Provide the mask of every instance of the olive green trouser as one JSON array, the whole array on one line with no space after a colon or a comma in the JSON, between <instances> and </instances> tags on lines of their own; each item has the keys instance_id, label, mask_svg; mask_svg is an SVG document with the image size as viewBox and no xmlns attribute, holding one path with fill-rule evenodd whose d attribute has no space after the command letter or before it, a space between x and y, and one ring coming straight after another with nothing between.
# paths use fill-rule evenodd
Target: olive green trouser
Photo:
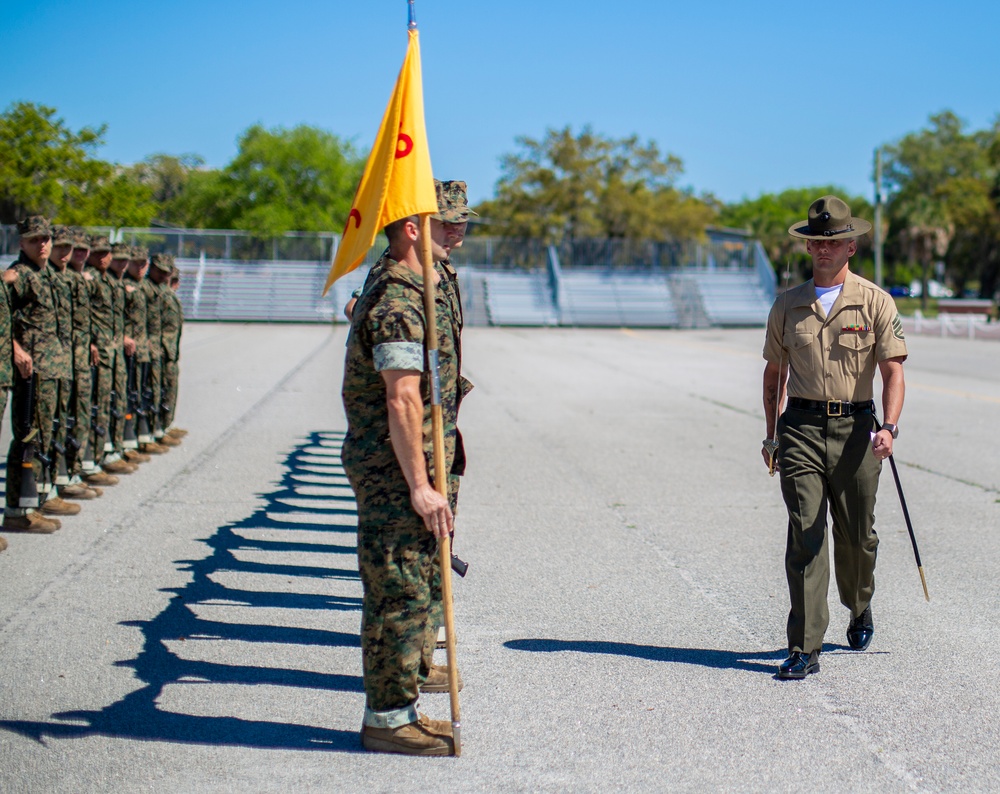
<instances>
[{"instance_id":1,"label":"olive green trouser","mask_svg":"<svg viewBox=\"0 0 1000 794\"><path fill-rule=\"evenodd\" d=\"M832 517L835 574L841 602L854 617L860 615L870 603L873 593L878 539L874 529L874 509L881 464L871 452L871 435L875 419L869 410L847 417L833 417L791 408L779 419L779 457L782 492L789 518L785 563L790 599L787 633L789 651L809 652L822 649L824 635L829 623L828 592L830 572L827 545L827 509Z\"/></svg>"}]
</instances>

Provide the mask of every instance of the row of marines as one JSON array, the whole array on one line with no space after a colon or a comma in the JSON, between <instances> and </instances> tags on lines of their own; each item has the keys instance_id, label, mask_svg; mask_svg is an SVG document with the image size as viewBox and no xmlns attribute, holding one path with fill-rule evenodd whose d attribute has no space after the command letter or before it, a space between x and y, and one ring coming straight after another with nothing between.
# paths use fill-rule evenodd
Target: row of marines
<instances>
[{"instance_id":1,"label":"row of marines","mask_svg":"<svg viewBox=\"0 0 1000 794\"><path fill-rule=\"evenodd\" d=\"M6 469L6 503L2 528L4 532L52 533L61 527L60 517L80 513L80 502L101 497L104 488L118 484L120 476L133 473L139 465L179 444L186 431L172 426L177 397L182 308L176 293L181 277L170 254L156 254L150 259L148 251L64 226L53 227L45 217L31 216L19 223L20 255L1 276L5 287L0 293L0 415L11 391L11 440ZM0 552L8 545L0 534Z\"/></svg>"}]
</instances>

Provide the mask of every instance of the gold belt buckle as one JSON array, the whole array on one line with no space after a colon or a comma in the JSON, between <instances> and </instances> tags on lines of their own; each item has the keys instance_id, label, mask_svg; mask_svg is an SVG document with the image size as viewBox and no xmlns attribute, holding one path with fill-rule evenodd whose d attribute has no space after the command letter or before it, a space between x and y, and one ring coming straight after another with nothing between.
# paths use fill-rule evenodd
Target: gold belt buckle
<instances>
[{"instance_id":1,"label":"gold belt buckle","mask_svg":"<svg viewBox=\"0 0 1000 794\"><path fill-rule=\"evenodd\" d=\"M838 417L843 415L843 403L838 400L827 400L827 415L830 417Z\"/></svg>"}]
</instances>

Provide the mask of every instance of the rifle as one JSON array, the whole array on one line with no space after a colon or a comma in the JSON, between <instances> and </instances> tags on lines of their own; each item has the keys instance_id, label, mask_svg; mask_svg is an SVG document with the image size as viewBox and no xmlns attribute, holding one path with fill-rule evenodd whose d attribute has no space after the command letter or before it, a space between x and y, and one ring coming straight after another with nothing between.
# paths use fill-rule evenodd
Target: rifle
<instances>
[{"instance_id":1,"label":"rifle","mask_svg":"<svg viewBox=\"0 0 1000 794\"><path fill-rule=\"evenodd\" d=\"M19 498L19 508L39 507L39 500L33 462L38 452L34 439L38 434L38 430L33 425L36 398L35 391L35 372L28 378L23 378L15 366L15 372L24 392L24 398L20 406L22 410L16 418L18 426L18 435L22 437L21 476ZM40 456L40 460L45 460Z\"/></svg>"},{"instance_id":2,"label":"rifle","mask_svg":"<svg viewBox=\"0 0 1000 794\"><path fill-rule=\"evenodd\" d=\"M134 449L138 446L137 432L136 428L140 411L138 389L136 383L135 360L134 354L125 356L126 366L126 403L125 422L123 430L123 442L125 448Z\"/></svg>"}]
</instances>

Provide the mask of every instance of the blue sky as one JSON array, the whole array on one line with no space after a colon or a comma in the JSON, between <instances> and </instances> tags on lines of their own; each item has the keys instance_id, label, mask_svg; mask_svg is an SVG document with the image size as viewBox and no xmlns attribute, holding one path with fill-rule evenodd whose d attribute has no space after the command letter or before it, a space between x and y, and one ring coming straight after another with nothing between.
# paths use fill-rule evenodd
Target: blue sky
<instances>
[{"instance_id":1,"label":"blue sky","mask_svg":"<svg viewBox=\"0 0 1000 794\"><path fill-rule=\"evenodd\" d=\"M516 135L542 136L547 127L584 126L614 138L635 133L683 159L685 171L678 184L731 201L792 187L833 183L870 196L873 149L927 125L928 115L950 108L975 129L990 126L1000 113L999 3L875 0L865 3L756 2L562 2L417 0L428 132L435 175L468 180L473 202L492 196L502 153L514 151ZM208 0L152 4L109 0L18 3L5 0L0 34L4 63L0 85L0 109L21 99L54 106L70 126L108 124L103 158L129 164L153 153L198 153L212 166L223 166L235 155L237 136L254 122L273 127L310 123L349 139L365 150L370 147L405 51L406 0L283 0L279 2Z\"/></svg>"}]
</instances>

